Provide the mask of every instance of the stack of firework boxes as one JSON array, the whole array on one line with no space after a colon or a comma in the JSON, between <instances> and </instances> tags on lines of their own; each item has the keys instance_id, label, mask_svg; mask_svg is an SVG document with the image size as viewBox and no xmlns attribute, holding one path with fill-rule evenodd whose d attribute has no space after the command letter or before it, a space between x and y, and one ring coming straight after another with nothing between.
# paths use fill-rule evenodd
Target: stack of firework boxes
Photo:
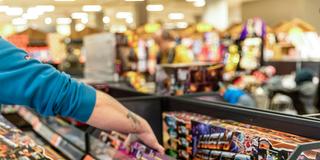
<instances>
[{"instance_id":1,"label":"stack of firework boxes","mask_svg":"<svg viewBox=\"0 0 320 160\"><path fill-rule=\"evenodd\" d=\"M193 159L194 160L286 160L299 143L300 144L314 141L314 140L290 134L269 129L228 120L223 120L197 114L184 112L165 112L163 115L163 134L164 146L166 150L166 154L178 159L185 160ZM310 153L314 158L316 153Z\"/></svg>"}]
</instances>

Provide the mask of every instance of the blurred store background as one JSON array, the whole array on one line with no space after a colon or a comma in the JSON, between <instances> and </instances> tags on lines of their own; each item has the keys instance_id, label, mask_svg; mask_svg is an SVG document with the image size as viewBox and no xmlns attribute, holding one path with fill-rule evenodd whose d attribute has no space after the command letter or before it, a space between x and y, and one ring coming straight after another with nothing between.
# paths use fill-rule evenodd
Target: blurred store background
<instances>
[{"instance_id":1,"label":"blurred store background","mask_svg":"<svg viewBox=\"0 0 320 160\"><path fill-rule=\"evenodd\" d=\"M116 83L123 82L125 86L140 92L164 95L182 95L201 92L212 92L219 93L224 101L235 104L258 108L282 111L292 114L311 114L318 112L318 91L320 51L320 39L318 34L320 30L319 13L320 1L316 0L161 0L43 0L39 1L29 0L0 0L0 32L1 36L28 52L31 57L52 65L62 71L66 72L83 81Z\"/></svg>"},{"instance_id":2,"label":"blurred store background","mask_svg":"<svg viewBox=\"0 0 320 160\"><path fill-rule=\"evenodd\" d=\"M158 159L206 160L210 159L273 160L320 159L320 134L320 89L319 85L320 67L320 0L0 0L0 36L29 53L26 57L38 60L53 67L117 99L130 110L146 119L150 124L159 142L164 146L166 155L162 155L140 143L126 144L133 136L111 131L104 131L67 117L43 117L30 108L16 105L0 105L0 159L70 159L74 160L109 159Z\"/></svg>"}]
</instances>

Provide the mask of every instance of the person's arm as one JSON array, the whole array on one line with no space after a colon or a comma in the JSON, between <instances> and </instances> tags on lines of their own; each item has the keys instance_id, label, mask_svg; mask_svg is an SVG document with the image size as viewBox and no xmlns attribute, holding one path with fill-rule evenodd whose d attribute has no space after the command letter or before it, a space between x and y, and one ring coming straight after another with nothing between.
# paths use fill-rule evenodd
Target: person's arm
<instances>
[{"instance_id":1,"label":"person's arm","mask_svg":"<svg viewBox=\"0 0 320 160\"><path fill-rule=\"evenodd\" d=\"M86 122L98 128L106 130L113 130L128 133L137 133L141 140L151 147L162 152L162 148L158 143L148 123L143 119L130 112L115 100L105 94L98 92L91 87L72 79L69 75L62 73L50 66L28 58L26 52L22 51L6 41L0 38L0 104L12 104L29 106L43 116L49 116L60 115L64 117L71 117L79 121Z\"/></svg>"},{"instance_id":2,"label":"person's arm","mask_svg":"<svg viewBox=\"0 0 320 160\"><path fill-rule=\"evenodd\" d=\"M110 130L114 130L126 133L133 133L137 134L138 138L144 142L147 145L153 148L162 153L165 152L163 148L158 142L151 128L147 122L142 118L124 107L117 101L108 95L101 92L97 91L97 100L92 114L87 123L98 128Z\"/></svg>"}]
</instances>

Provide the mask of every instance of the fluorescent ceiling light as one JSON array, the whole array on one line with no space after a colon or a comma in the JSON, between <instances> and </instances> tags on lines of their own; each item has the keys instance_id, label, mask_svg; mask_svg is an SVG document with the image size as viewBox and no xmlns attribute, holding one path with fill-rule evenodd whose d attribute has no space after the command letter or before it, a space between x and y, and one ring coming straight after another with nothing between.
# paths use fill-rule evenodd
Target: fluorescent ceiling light
<instances>
[{"instance_id":1,"label":"fluorescent ceiling light","mask_svg":"<svg viewBox=\"0 0 320 160\"><path fill-rule=\"evenodd\" d=\"M23 25L27 24L27 20L23 18L15 18L12 20L12 24L15 25Z\"/></svg>"},{"instance_id":2,"label":"fluorescent ceiling light","mask_svg":"<svg viewBox=\"0 0 320 160\"><path fill-rule=\"evenodd\" d=\"M34 15L37 15L38 16L43 14L45 12L43 10L36 7L32 7L28 8L25 14L32 15L30 16Z\"/></svg>"},{"instance_id":3,"label":"fluorescent ceiling light","mask_svg":"<svg viewBox=\"0 0 320 160\"><path fill-rule=\"evenodd\" d=\"M71 24L72 20L73 19L69 18L65 17L66 18L58 18L56 19L56 23L59 24L66 25Z\"/></svg>"},{"instance_id":4,"label":"fluorescent ceiling light","mask_svg":"<svg viewBox=\"0 0 320 160\"><path fill-rule=\"evenodd\" d=\"M19 7L10 7L4 12L9 16L19 16L23 14L23 9Z\"/></svg>"},{"instance_id":5,"label":"fluorescent ceiling light","mask_svg":"<svg viewBox=\"0 0 320 160\"><path fill-rule=\"evenodd\" d=\"M88 18L88 13L82 12L75 12L71 14L71 16L73 19L77 19Z\"/></svg>"},{"instance_id":6,"label":"fluorescent ceiling light","mask_svg":"<svg viewBox=\"0 0 320 160\"><path fill-rule=\"evenodd\" d=\"M42 10L44 12L51 12L55 11L55 6L51 5L39 5L35 7L39 10Z\"/></svg>"},{"instance_id":7,"label":"fluorescent ceiling light","mask_svg":"<svg viewBox=\"0 0 320 160\"><path fill-rule=\"evenodd\" d=\"M46 22L44 23L48 25L52 23L52 18L48 17L46 18L45 18L44 22Z\"/></svg>"},{"instance_id":8,"label":"fluorescent ceiling light","mask_svg":"<svg viewBox=\"0 0 320 160\"><path fill-rule=\"evenodd\" d=\"M26 13L22 15L23 18L29 20L34 20L38 18L39 16L36 14L30 14Z\"/></svg>"},{"instance_id":9,"label":"fluorescent ceiling light","mask_svg":"<svg viewBox=\"0 0 320 160\"><path fill-rule=\"evenodd\" d=\"M82 18L81 19L81 23L86 24L90 21L89 20L88 17L84 17Z\"/></svg>"},{"instance_id":10,"label":"fluorescent ceiling light","mask_svg":"<svg viewBox=\"0 0 320 160\"><path fill-rule=\"evenodd\" d=\"M102 10L102 6L98 5L84 5L82 8L83 11L88 12L98 12Z\"/></svg>"},{"instance_id":11,"label":"fluorescent ceiling light","mask_svg":"<svg viewBox=\"0 0 320 160\"><path fill-rule=\"evenodd\" d=\"M104 16L103 19L103 23L107 24L110 23L110 17L106 16Z\"/></svg>"},{"instance_id":12,"label":"fluorescent ceiling light","mask_svg":"<svg viewBox=\"0 0 320 160\"><path fill-rule=\"evenodd\" d=\"M116 14L116 18L121 19L126 19L130 17L133 17L133 14L130 12L117 12Z\"/></svg>"},{"instance_id":13,"label":"fluorescent ceiling light","mask_svg":"<svg viewBox=\"0 0 320 160\"><path fill-rule=\"evenodd\" d=\"M150 4L146 6L147 11L163 11L164 10L164 6L161 4Z\"/></svg>"},{"instance_id":14,"label":"fluorescent ceiling light","mask_svg":"<svg viewBox=\"0 0 320 160\"><path fill-rule=\"evenodd\" d=\"M6 12L9 7L6 5L0 5L0 12Z\"/></svg>"},{"instance_id":15,"label":"fluorescent ceiling light","mask_svg":"<svg viewBox=\"0 0 320 160\"><path fill-rule=\"evenodd\" d=\"M169 13L168 18L172 20L179 20L184 19L184 14L182 13Z\"/></svg>"},{"instance_id":16,"label":"fluorescent ceiling light","mask_svg":"<svg viewBox=\"0 0 320 160\"><path fill-rule=\"evenodd\" d=\"M128 17L127 19L126 17L126 23L131 24L132 24L134 20L133 19L132 17Z\"/></svg>"},{"instance_id":17,"label":"fluorescent ceiling light","mask_svg":"<svg viewBox=\"0 0 320 160\"><path fill-rule=\"evenodd\" d=\"M206 1L204 0L197 0L193 2L193 5L196 7L204 7L206 5Z\"/></svg>"}]
</instances>

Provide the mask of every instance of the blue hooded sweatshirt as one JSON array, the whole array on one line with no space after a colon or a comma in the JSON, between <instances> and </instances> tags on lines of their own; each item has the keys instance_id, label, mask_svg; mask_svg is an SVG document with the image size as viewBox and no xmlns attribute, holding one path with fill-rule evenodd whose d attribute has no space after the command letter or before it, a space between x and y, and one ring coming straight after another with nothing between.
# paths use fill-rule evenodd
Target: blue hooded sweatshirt
<instances>
[{"instance_id":1,"label":"blue hooded sweatshirt","mask_svg":"<svg viewBox=\"0 0 320 160\"><path fill-rule=\"evenodd\" d=\"M69 75L60 72L51 66L46 64L43 64L36 60L29 59L26 52L17 48L10 43L0 38L0 104L11 104L28 106L34 109L35 111L44 116L49 116L60 115L66 117L71 117L82 122L86 122L89 118L93 110L96 100L96 93L94 89L82 83L80 83L73 79Z\"/></svg>"}]
</instances>

